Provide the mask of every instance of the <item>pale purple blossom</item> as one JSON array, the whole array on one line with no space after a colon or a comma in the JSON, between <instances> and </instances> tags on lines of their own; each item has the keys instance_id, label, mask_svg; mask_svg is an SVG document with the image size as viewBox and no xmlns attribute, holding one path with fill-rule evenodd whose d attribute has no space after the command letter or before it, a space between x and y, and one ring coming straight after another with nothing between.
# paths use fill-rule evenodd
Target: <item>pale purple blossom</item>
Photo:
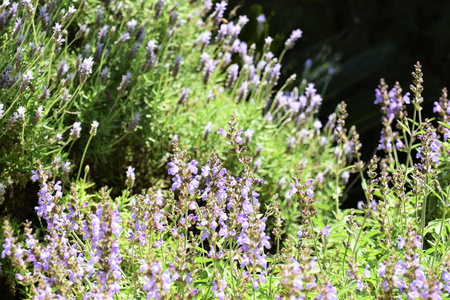
<instances>
[{"instance_id":1,"label":"pale purple blossom","mask_svg":"<svg viewBox=\"0 0 450 300\"><path fill-rule=\"evenodd\" d=\"M81 64L79 73L80 75L80 80L81 82L85 82L86 80L92 72L93 63L94 63L93 57L89 57L85 59L84 59Z\"/></svg>"},{"instance_id":2,"label":"pale purple blossom","mask_svg":"<svg viewBox=\"0 0 450 300\"><path fill-rule=\"evenodd\" d=\"M126 177L127 177L126 181L126 185L130 188L132 188L134 186L135 178L135 174L134 172L135 168L128 166L126 173Z\"/></svg>"},{"instance_id":3,"label":"pale purple blossom","mask_svg":"<svg viewBox=\"0 0 450 300\"><path fill-rule=\"evenodd\" d=\"M363 271L363 275L365 278L369 278L371 276L370 267L368 264L365 268L364 273Z\"/></svg>"},{"instance_id":4,"label":"pale purple blossom","mask_svg":"<svg viewBox=\"0 0 450 300\"><path fill-rule=\"evenodd\" d=\"M75 140L76 139L80 138L81 130L82 130L81 126L81 122L75 122L72 126L70 133L70 137Z\"/></svg>"},{"instance_id":5,"label":"pale purple blossom","mask_svg":"<svg viewBox=\"0 0 450 300\"><path fill-rule=\"evenodd\" d=\"M288 192L287 194L287 198L289 199L298 191L295 185L291 183L291 185L290 183L291 188Z\"/></svg>"},{"instance_id":6,"label":"pale purple blossom","mask_svg":"<svg viewBox=\"0 0 450 300\"><path fill-rule=\"evenodd\" d=\"M346 171L343 171L341 175L341 178L345 181L343 182L348 183L348 181L350 177L350 173L347 169Z\"/></svg>"},{"instance_id":7,"label":"pale purple blossom","mask_svg":"<svg viewBox=\"0 0 450 300\"><path fill-rule=\"evenodd\" d=\"M300 225L297 232L297 236L299 239L303 236L303 232L301 226Z\"/></svg>"},{"instance_id":8,"label":"pale purple blossom","mask_svg":"<svg viewBox=\"0 0 450 300\"><path fill-rule=\"evenodd\" d=\"M128 86L130 82L132 77L132 73L131 72L127 72L126 75L122 75L122 80L118 88L117 89L119 93L124 93Z\"/></svg>"},{"instance_id":9,"label":"pale purple blossom","mask_svg":"<svg viewBox=\"0 0 450 300\"><path fill-rule=\"evenodd\" d=\"M225 137L227 137L227 134L225 130L221 128L220 128L217 133Z\"/></svg>"},{"instance_id":10,"label":"pale purple blossom","mask_svg":"<svg viewBox=\"0 0 450 300\"><path fill-rule=\"evenodd\" d=\"M137 20L133 19L127 22L127 28L129 32L133 31L137 25L138 24Z\"/></svg>"},{"instance_id":11,"label":"pale purple blossom","mask_svg":"<svg viewBox=\"0 0 450 300\"><path fill-rule=\"evenodd\" d=\"M190 194L194 194L195 192L195 188L196 190L199 186L199 181L198 181L200 177L201 176L195 176L195 178L189 182L188 186L188 190Z\"/></svg>"},{"instance_id":12,"label":"pale purple blossom","mask_svg":"<svg viewBox=\"0 0 450 300\"><path fill-rule=\"evenodd\" d=\"M25 118L26 108L22 106L19 106L19 107L17 111L17 115L16 113L17 118L24 122L25 122Z\"/></svg>"},{"instance_id":13,"label":"pale purple blossom","mask_svg":"<svg viewBox=\"0 0 450 300\"><path fill-rule=\"evenodd\" d=\"M178 173L179 169L179 167L173 162L169 162L167 165L170 167L168 171L168 174L171 175L176 175Z\"/></svg>"},{"instance_id":14,"label":"pale purple blossom","mask_svg":"<svg viewBox=\"0 0 450 300\"><path fill-rule=\"evenodd\" d=\"M44 108L41 104L40 107L39 105L35 112L34 118L34 122L36 123L42 118L44 110Z\"/></svg>"},{"instance_id":15,"label":"pale purple blossom","mask_svg":"<svg viewBox=\"0 0 450 300\"><path fill-rule=\"evenodd\" d=\"M262 23L261 24L266 22L266 16L263 14L261 14L256 18L258 23Z\"/></svg>"},{"instance_id":16,"label":"pale purple blossom","mask_svg":"<svg viewBox=\"0 0 450 300\"><path fill-rule=\"evenodd\" d=\"M330 230L331 225L326 225L320 232L320 234L327 236L328 238L330 237L330 233L329 228Z\"/></svg>"},{"instance_id":17,"label":"pale purple blossom","mask_svg":"<svg viewBox=\"0 0 450 300\"><path fill-rule=\"evenodd\" d=\"M399 242L397 244L398 249L402 249L405 245L405 241L399 234L398 238Z\"/></svg>"},{"instance_id":18,"label":"pale purple blossom","mask_svg":"<svg viewBox=\"0 0 450 300\"><path fill-rule=\"evenodd\" d=\"M294 47L296 41L301 38L302 34L302 31L299 29L297 29L293 31L288 39L286 40L285 45L286 49L290 49Z\"/></svg>"},{"instance_id":19,"label":"pale purple blossom","mask_svg":"<svg viewBox=\"0 0 450 300\"><path fill-rule=\"evenodd\" d=\"M195 160L193 160L188 164L188 168L191 173L195 175L196 175L198 171L197 164L198 166L198 162Z\"/></svg>"}]
</instances>

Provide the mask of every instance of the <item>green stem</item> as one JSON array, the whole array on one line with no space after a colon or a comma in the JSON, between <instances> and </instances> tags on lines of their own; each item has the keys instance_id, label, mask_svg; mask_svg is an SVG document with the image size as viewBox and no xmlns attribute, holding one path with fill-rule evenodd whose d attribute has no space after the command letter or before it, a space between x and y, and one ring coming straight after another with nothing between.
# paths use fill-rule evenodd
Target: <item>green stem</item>
<instances>
[{"instance_id":1,"label":"green stem","mask_svg":"<svg viewBox=\"0 0 450 300\"><path fill-rule=\"evenodd\" d=\"M90 136L86 145L80 162L78 174L76 180L77 181L78 181L81 174L81 172L82 168L86 153L90 143L93 136L94 135L90 135Z\"/></svg>"},{"instance_id":2,"label":"green stem","mask_svg":"<svg viewBox=\"0 0 450 300\"><path fill-rule=\"evenodd\" d=\"M436 259L436 256L438 252L438 246L439 246L442 234L442 230L443 230L447 207L448 192L448 190L445 198L446 200L444 204L443 215L442 217L438 235L436 239L435 246L435 248L431 265L432 269L434 267L434 263Z\"/></svg>"},{"instance_id":3,"label":"green stem","mask_svg":"<svg viewBox=\"0 0 450 300\"><path fill-rule=\"evenodd\" d=\"M111 147L117 144L123 140L129 133L128 131L126 134L125 134L116 141L113 143L109 145Z\"/></svg>"},{"instance_id":4,"label":"green stem","mask_svg":"<svg viewBox=\"0 0 450 300\"><path fill-rule=\"evenodd\" d=\"M356 250L356 249L362 230L363 229L368 215L368 211L367 211L366 212L363 221L359 230L358 233L358 234L352 251L354 255ZM357 256L355 255L355 263L357 260ZM368 206L367 210L369 209L369 207Z\"/></svg>"},{"instance_id":5,"label":"green stem","mask_svg":"<svg viewBox=\"0 0 450 300\"><path fill-rule=\"evenodd\" d=\"M428 185L428 180L429 180L428 176L426 176L425 181L425 186L424 197L422 206L421 223L421 227L422 243L425 243L425 238L424 234L425 224L426 213L427 203Z\"/></svg>"},{"instance_id":6,"label":"green stem","mask_svg":"<svg viewBox=\"0 0 450 300\"><path fill-rule=\"evenodd\" d=\"M350 238L350 234L348 234L348 237L345 249L342 265L342 270L344 279L346 277L345 274L345 263L347 255L348 249L350 245L349 246Z\"/></svg>"}]
</instances>

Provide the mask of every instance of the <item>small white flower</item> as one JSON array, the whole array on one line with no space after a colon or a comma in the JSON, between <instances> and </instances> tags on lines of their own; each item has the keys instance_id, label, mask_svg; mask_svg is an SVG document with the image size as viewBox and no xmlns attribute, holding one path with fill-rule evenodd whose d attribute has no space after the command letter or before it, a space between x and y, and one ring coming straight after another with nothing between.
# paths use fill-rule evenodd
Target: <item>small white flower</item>
<instances>
[{"instance_id":1,"label":"small white flower","mask_svg":"<svg viewBox=\"0 0 450 300\"><path fill-rule=\"evenodd\" d=\"M24 122L25 120L25 118L26 108L22 106L20 106L17 111L17 117L23 120Z\"/></svg>"},{"instance_id":2,"label":"small white flower","mask_svg":"<svg viewBox=\"0 0 450 300\"><path fill-rule=\"evenodd\" d=\"M62 171L67 175L68 175L71 169L70 165L70 161L68 161L66 162L61 164Z\"/></svg>"},{"instance_id":3,"label":"small white flower","mask_svg":"<svg viewBox=\"0 0 450 300\"><path fill-rule=\"evenodd\" d=\"M138 23L137 20L133 19L131 20L127 23L128 29L128 31L133 31Z\"/></svg>"},{"instance_id":4,"label":"small white flower","mask_svg":"<svg viewBox=\"0 0 450 300\"><path fill-rule=\"evenodd\" d=\"M90 134L94 136L97 134L97 131L99 124L100 123L94 120L91 125L91 127Z\"/></svg>"},{"instance_id":5,"label":"small white flower","mask_svg":"<svg viewBox=\"0 0 450 300\"><path fill-rule=\"evenodd\" d=\"M43 114L44 109L43 106L40 106L36 109L35 114L35 122L39 121L41 118Z\"/></svg>"}]
</instances>

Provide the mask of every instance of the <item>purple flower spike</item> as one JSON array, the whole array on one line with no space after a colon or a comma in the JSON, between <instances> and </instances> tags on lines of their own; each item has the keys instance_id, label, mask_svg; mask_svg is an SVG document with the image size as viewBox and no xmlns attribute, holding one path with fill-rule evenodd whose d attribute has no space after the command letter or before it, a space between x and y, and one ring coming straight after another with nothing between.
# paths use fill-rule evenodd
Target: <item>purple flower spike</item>
<instances>
[{"instance_id":1,"label":"purple flower spike","mask_svg":"<svg viewBox=\"0 0 450 300\"><path fill-rule=\"evenodd\" d=\"M294 46L296 41L301 38L302 34L302 31L299 29L297 29L292 32L290 37L289 38L285 43L286 49L292 49Z\"/></svg>"},{"instance_id":2,"label":"purple flower spike","mask_svg":"<svg viewBox=\"0 0 450 300\"><path fill-rule=\"evenodd\" d=\"M398 239L399 241L397 245L398 249L402 249L405 245L405 241L399 234Z\"/></svg>"},{"instance_id":3,"label":"purple flower spike","mask_svg":"<svg viewBox=\"0 0 450 300\"><path fill-rule=\"evenodd\" d=\"M225 130L221 128L220 128L217 133L225 137L227 137L227 134Z\"/></svg>"},{"instance_id":4,"label":"purple flower spike","mask_svg":"<svg viewBox=\"0 0 450 300\"><path fill-rule=\"evenodd\" d=\"M168 174L171 175L176 175L178 173L179 169L177 165L173 162L169 162L168 165L170 167L168 171Z\"/></svg>"},{"instance_id":5,"label":"purple flower spike","mask_svg":"<svg viewBox=\"0 0 450 300\"><path fill-rule=\"evenodd\" d=\"M307 194L311 200L313 198L314 194L313 186L311 186L313 185L309 186L306 192L307 192Z\"/></svg>"},{"instance_id":6,"label":"purple flower spike","mask_svg":"<svg viewBox=\"0 0 450 300\"><path fill-rule=\"evenodd\" d=\"M297 237L300 239L303 235L302 229L300 226L297 233Z\"/></svg>"},{"instance_id":7,"label":"purple flower spike","mask_svg":"<svg viewBox=\"0 0 450 300\"><path fill-rule=\"evenodd\" d=\"M329 238L330 237L330 233L329 230L331 226L332 225L326 225L320 232L320 234L325 235Z\"/></svg>"}]
</instances>

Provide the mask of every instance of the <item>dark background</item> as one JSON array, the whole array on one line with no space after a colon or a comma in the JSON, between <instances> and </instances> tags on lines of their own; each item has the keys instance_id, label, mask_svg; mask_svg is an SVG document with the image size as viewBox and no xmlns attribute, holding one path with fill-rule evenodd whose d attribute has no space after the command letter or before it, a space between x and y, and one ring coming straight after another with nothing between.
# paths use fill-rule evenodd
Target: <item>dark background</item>
<instances>
[{"instance_id":1,"label":"dark background","mask_svg":"<svg viewBox=\"0 0 450 300\"><path fill-rule=\"evenodd\" d=\"M349 113L348 124L355 124L363 140L365 159L369 159L378 142L380 117L378 107L373 104L374 90L378 85L380 78L384 78L391 88L398 80L402 86L404 93L409 91L412 78L413 65L419 60L422 64L424 75L425 116L431 116L433 104L440 97L442 88L450 85L450 14L449 16L450 1L439 0L435 1L411 0L406 1L342 0L264 0L260 1L240 0L230 0L228 8L231 12L238 4L237 14L246 14L251 20L242 32L241 39L247 42L261 45L265 36L269 35L275 39L272 51L279 55L292 30L299 28L303 31L303 35L294 48L288 52L283 60L283 74L286 78L293 73L301 75L304 70L304 64L307 58L313 59L313 67L309 78L319 86L318 91L322 91L327 75L328 68L333 67L335 71L324 94L324 104L320 116L322 120L334 110L336 105L343 100L347 102ZM266 24L261 24L256 21L256 17L263 13L267 18Z\"/></svg>"},{"instance_id":2,"label":"dark background","mask_svg":"<svg viewBox=\"0 0 450 300\"><path fill-rule=\"evenodd\" d=\"M321 120L326 120L328 115L333 112L337 104L343 100L347 103L349 115L347 124L356 125L361 137L363 157L364 161L369 161L378 143L381 126L379 108L373 104L375 98L374 89L378 86L380 78L385 78L387 83L391 88L398 80L406 94L412 81L411 73L416 62L420 61L424 75L424 116L432 117L433 102L440 98L442 87L450 87L450 18L449 14L450 2L442 0L434 1L412 0L405 1L345 0L264 0L260 1L242 0L230 0L228 8L229 12L236 8L237 15L246 14L250 21L241 34L240 38L250 44L255 42L260 48L266 35L274 38L272 50L276 55L280 54L284 46L284 42L293 30L298 28L303 31L303 35L294 48L287 53L282 63L283 76L287 79L293 72L300 76L305 72L305 61L310 57L313 61L312 70L306 74L308 81L316 83L319 92L323 92L324 103L320 113ZM349 199L356 200L363 197L359 189L351 189ZM266 23L258 23L255 18L263 13L266 17ZM330 76L328 72L330 66L335 72Z\"/></svg>"}]
</instances>

